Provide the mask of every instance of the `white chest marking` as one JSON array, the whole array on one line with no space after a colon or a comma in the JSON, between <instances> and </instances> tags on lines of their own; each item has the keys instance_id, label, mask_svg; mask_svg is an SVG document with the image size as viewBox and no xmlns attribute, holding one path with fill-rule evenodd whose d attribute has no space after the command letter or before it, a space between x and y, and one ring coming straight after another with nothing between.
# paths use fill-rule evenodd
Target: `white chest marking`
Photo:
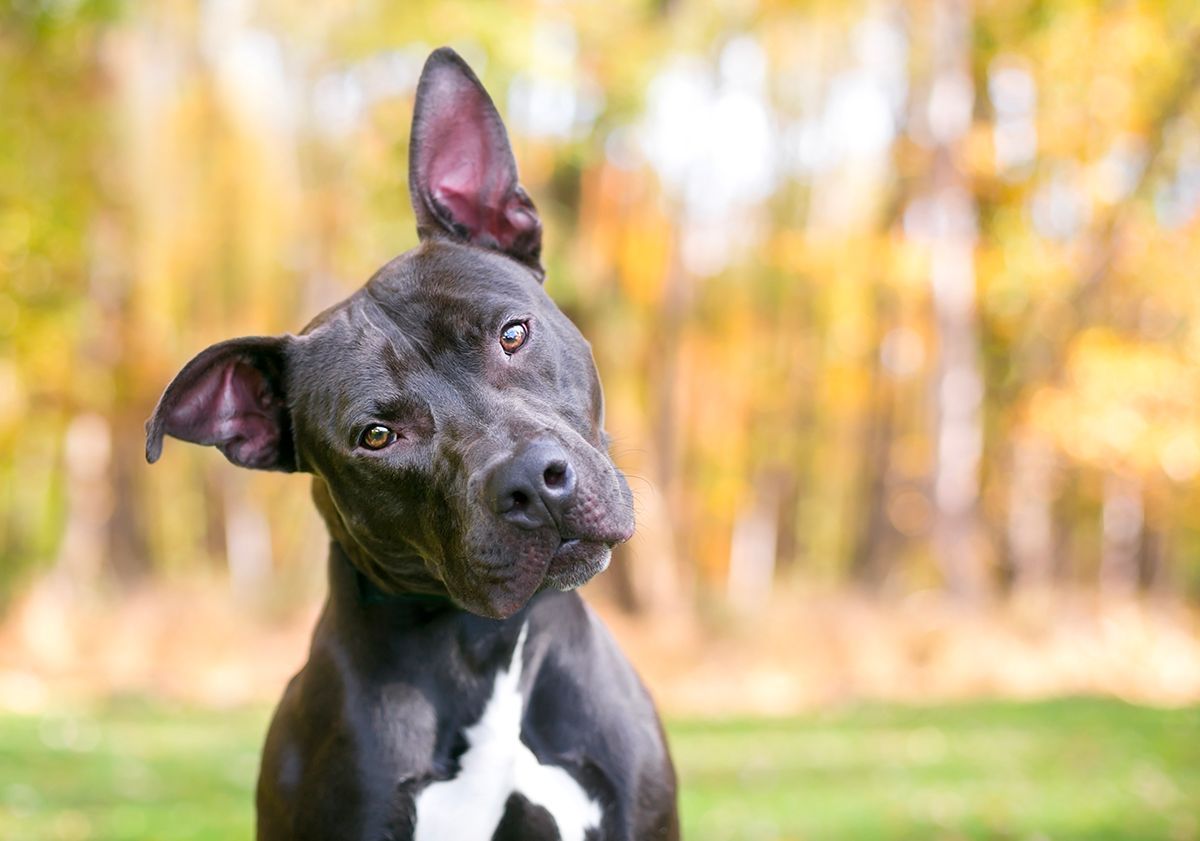
<instances>
[{"instance_id":1,"label":"white chest marking","mask_svg":"<svg viewBox=\"0 0 1200 841\"><path fill-rule=\"evenodd\" d=\"M436 782L423 789L416 798L416 825L414 841L490 841L500 822L509 796L515 792L547 810L555 821L562 841L584 841L586 830L600 826L601 807L589 798L585 790L561 767L541 764L519 737L523 703L519 687L527 625L521 629L510 666L496 674L493 692L479 720L463 732L469 748L461 755L459 774L451 780Z\"/></svg>"}]
</instances>

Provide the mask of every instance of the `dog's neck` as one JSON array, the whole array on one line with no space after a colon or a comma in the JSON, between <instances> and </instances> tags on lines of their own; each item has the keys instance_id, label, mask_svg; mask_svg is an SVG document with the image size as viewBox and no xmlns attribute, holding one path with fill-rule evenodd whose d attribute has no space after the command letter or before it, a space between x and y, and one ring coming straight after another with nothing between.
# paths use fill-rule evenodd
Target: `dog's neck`
<instances>
[{"instance_id":1,"label":"dog's neck","mask_svg":"<svg viewBox=\"0 0 1200 841\"><path fill-rule=\"evenodd\" d=\"M339 557L353 570L356 579L352 588L367 604L378 604L390 599L411 599L440 600L449 604L448 594L443 583L431 573L425 561L419 555L379 558L353 538L331 498L326 484L320 477L314 477L312 487L313 500L325 523L333 544L331 551L331 587L334 583L333 566L339 563Z\"/></svg>"},{"instance_id":2,"label":"dog's neck","mask_svg":"<svg viewBox=\"0 0 1200 841\"><path fill-rule=\"evenodd\" d=\"M349 558L335 540L331 543L328 568L329 597L316 635L330 645L345 646L347 640L353 640L353 654L362 669L372 668L372 664L387 663L398 645L415 638L427 643L448 646L425 663L429 670L436 672L446 669L446 652L452 650L470 669L493 669L502 662L497 653L509 652L528 614L527 607L506 620L491 619L473 614L457 606L446 596L411 593L386 593L374 587Z\"/></svg>"},{"instance_id":3,"label":"dog's neck","mask_svg":"<svg viewBox=\"0 0 1200 841\"><path fill-rule=\"evenodd\" d=\"M459 610L445 593L389 592L382 590L369 579L347 553L341 543L335 539L331 541L328 566L329 593L330 599L340 613L392 615L399 619L407 619L419 624L425 619L448 610Z\"/></svg>"}]
</instances>

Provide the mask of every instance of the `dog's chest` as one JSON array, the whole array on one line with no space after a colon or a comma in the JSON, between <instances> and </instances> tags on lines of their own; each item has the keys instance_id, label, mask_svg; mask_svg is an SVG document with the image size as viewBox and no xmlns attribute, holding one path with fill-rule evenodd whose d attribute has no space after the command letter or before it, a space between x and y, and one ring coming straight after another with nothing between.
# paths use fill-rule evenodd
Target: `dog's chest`
<instances>
[{"instance_id":1,"label":"dog's chest","mask_svg":"<svg viewBox=\"0 0 1200 841\"><path fill-rule=\"evenodd\" d=\"M432 783L418 793L415 803L416 819L414 841L490 841L509 837L583 841L600 826L601 808L566 770L557 766L542 764L521 739L521 722L525 701L519 689L527 627L521 630L510 665L496 674L493 690L479 719L463 732L468 747L459 760L459 771L453 779Z\"/></svg>"}]
</instances>

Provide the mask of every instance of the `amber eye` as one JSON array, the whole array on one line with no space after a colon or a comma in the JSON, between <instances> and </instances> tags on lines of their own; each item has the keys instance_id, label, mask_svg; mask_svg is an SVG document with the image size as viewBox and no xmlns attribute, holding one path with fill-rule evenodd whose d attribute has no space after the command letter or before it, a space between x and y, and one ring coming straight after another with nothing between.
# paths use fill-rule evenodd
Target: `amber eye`
<instances>
[{"instance_id":1,"label":"amber eye","mask_svg":"<svg viewBox=\"0 0 1200 841\"><path fill-rule=\"evenodd\" d=\"M383 425L373 425L366 428L361 435L359 441L360 446L372 450L381 450L396 441L398 437L396 433Z\"/></svg>"},{"instance_id":2,"label":"amber eye","mask_svg":"<svg viewBox=\"0 0 1200 841\"><path fill-rule=\"evenodd\" d=\"M499 338L499 342L503 350L510 355L522 346L527 340L529 332L527 323L523 322L514 322L505 326Z\"/></svg>"}]
</instances>

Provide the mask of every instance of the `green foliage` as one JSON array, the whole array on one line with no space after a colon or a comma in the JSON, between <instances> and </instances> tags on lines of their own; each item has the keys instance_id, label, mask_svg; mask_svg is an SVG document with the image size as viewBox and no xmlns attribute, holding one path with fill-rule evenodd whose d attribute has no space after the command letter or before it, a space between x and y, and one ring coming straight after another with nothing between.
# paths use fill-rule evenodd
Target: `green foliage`
<instances>
[{"instance_id":1,"label":"green foliage","mask_svg":"<svg viewBox=\"0 0 1200 841\"><path fill-rule=\"evenodd\" d=\"M319 564L319 529L279 529L308 508L304 483L232 476L215 456L174 448L152 473L141 464L141 424L170 375L205 344L236 334L294 331L415 241L404 176L412 75L428 47L448 42L466 53L508 117L524 181L546 216L548 287L591 336L609 394L609 423L623 467L642 477L645 531L665 535L639 562L687 572L673 578L722 594L736 560L837 582L858 581L902 592L945 583L958 563L978 568L982 591L1024 581L1195 590L1200 501L1198 226L1196 126L1200 118L1200 16L1194 3L983 2L975 4L568 2L559 4L420 0L403 3L265 3L255 6L25 1L0 9L0 604L37 570L64 565L87 592L112 575L124 580L224 563L239 510L270 543L265 566ZM772 188L707 220L694 195L717 192L720 179L680 186L644 145L662 81L677 71L690 82L695 113L750 91L763 108L770 150L743 150L736 130L724 139L726 158L770 158ZM916 225L922 201L955 194L954 230L965 232L967 308L954 325L940 315L929 241L948 236ZM939 71L958 66L972 95L961 130L950 140L930 133ZM961 513L937 493L945 441L980 441ZM517 93L539 82L541 117L562 117L564 90L586 115L560 131L536 131ZM674 141L667 163L732 127L718 120ZM938 549L939 535L956 516L965 527L958 556ZM878 149L841 154L881 119L887 123ZM728 253L714 264L688 259L730 231ZM973 418L946 437L944 394ZM89 452L106 454L93 485L80 484ZM956 41L941 17L970 8ZM943 366L950 352L969 368L965 380ZM1012 137L1033 145L1013 159Z\"/></svg>"}]
</instances>

